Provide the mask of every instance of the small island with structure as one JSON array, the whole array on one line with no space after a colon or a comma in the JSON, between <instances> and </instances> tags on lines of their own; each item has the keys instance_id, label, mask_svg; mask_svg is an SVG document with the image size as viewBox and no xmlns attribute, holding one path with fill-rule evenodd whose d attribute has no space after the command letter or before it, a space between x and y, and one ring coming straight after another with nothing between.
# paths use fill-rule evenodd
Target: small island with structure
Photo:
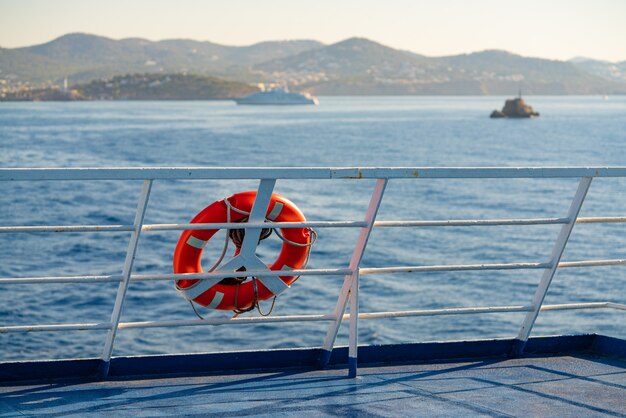
<instances>
[{"instance_id":1,"label":"small island with structure","mask_svg":"<svg viewBox=\"0 0 626 418\"><path fill-rule=\"evenodd\" d=\"M491 113L490 118L525 118L538 117L539 113L534 111L532 107L524 102L520 91L518 97L513 99L506 100L505 105L501 111L495 110Z\"/></svg>"}]
</instances>

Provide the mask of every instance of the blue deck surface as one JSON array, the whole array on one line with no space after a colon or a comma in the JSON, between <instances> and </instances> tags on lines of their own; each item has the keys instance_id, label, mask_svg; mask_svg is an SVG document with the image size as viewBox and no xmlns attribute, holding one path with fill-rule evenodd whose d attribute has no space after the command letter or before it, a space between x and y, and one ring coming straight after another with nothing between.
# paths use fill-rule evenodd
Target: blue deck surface
<instances>
[{"instance_id":1,"label":"blue deck surface","mask_svg":"<svg viewBox=\"0 0 626 418\"><path fill-rule=\"evenodd\" d=\"M9 417L36 416L83 416L94 415L117 416L277 416L583 416L626 416L626 361L623 356L624 341L603 337L585 336L560 340L555 338L530 345L539 351L547 351L545 347L550 346L569 353L535 354L521 358L510 358L506 356L453 360L370 363L360 366L357 379L346 378L346 367L336 365L326 370L314 370L309 367L180 376L152 375L113 377L108 380L82 379L20 382L7 380L0 389L0 415ZM468 343L447 343L439 348L464 346ZM578 342L563 350L563 341ZM409 345L414 353L416 345Z\"/></svg>"}]
</instances>

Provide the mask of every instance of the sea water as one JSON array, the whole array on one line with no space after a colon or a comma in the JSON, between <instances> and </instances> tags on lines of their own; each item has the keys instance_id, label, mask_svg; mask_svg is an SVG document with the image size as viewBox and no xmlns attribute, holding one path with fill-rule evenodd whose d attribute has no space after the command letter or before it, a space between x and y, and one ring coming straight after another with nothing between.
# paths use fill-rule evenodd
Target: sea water
<instances>
[{"instance_id":1,"label":"sea water","mask_svg":"<svg viewBox=\"0 0 626 418\"><path fill-rule=\"evenodd\" d=\"M409 166L413 167L492 166L626 166L626 97L530 97L526 99L542 116L531 120L490 120L489 113L503 104L505 97L323 97L319 106L287 107L244 107L227 101L165 102L0 103L0 166L5 167L290 167ZM378 220L479 219L565 217L579 179L452 180L400 179L389 182ZM522 262L547 262L560 225L539 226L375 228L363 260L363 267ZM361 312L530 304L542 270L506 271L413 273L361 276ZM3 182L0 186L0 225L132 224L142 181L46 182ZM120 275L129 239L129 232L0 234L0 277ZM120 330L113 355L197 352L286 347L320 346L326 330L326 322ZM1 285L0 290L0 324L109 323L117 288L115 283ZM516 336L525 313L423 317L360 321L359 343L371 344ZM278 180L275 190L295 202L310 220L362 220L374 185L374 180ZM208 204L241 191L257 188L257 181L155 181L146 216L146 223L185 223ZM106 331L69 331L0 335L0 359L99 357ZM625 266L558 270L545 302L549 304L602 301L624 302ZM153 321L197 318L169 281L130 283L121 321ZM341 276L304 276L278 298L272 315L332 313L343 281ZM624 312L597 309L541 313L532 335L596 332L626 338ZM626 258L626 226L622 224L576 225L564 255L563 261ZM357 238L358 229L321 229L310 259L309 268L346 268ZM133 273L170 273L179 231L143 232ZM580 216L626 216L626 179L594 179ZM258 255L270 264L281 247L273 236L260 245ZM224 236L218 235L206 248L203 264L208 268L220 251ZM206 317L229 317L231 313L199 310ZM347 344L347 327L341 327L337 344ZM261 305L266 312L271 303Z\"/></svg>"}]
</instances>

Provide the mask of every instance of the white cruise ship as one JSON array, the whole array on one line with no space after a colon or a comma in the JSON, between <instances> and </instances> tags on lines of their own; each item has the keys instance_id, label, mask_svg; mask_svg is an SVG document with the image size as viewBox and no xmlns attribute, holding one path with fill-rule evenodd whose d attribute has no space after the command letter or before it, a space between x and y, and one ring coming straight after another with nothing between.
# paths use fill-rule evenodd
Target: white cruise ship
<instances>
[{"instance_id":1,"label":"white cruise ship","mask_svg":"<svg viewBox=\"0 0 626 418\"><path fill-rule=\"evenodd\" d=\"M274 89L257 92L241 98L234 99L238 105L316 105L320 103L317 98L312 96L307 93L296 93L290 92L285 88L276 88Z\"/></svg>"}]
</instances>

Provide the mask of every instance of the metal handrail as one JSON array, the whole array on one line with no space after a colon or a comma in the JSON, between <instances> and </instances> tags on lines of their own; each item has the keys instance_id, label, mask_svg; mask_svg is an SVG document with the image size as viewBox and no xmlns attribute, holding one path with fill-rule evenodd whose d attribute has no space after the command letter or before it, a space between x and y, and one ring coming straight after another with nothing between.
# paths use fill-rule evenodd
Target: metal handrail
<instances>
[{"instance_id":1,"label":"metal handrail","mask_svg":"<svg viewBox=\"0 0 626 418\"><path fill-rule=\"evenodd\" d=\"M544 305L543 300L556 270L562 268L625 265L626 260L622 259L560 262L560 259L574 224L626 223L626 216L606 217L577 217L593 177L626 177L626 167L512 168L440 168L402 167L397 168L110 168L60 169L0 169L0 181L87 180L143 180L144 186L140 195L134 223L129 225L0 226L0 233L95 232L132 232L122 275L0 278L0 284L51 283L91 283L116 282L120 283L110 322L93 324L65 324L6 326L0 327L0 333L64 331L71 330L108 330L102 357L103 363L102 375L106 375L117 331L121 329L255 323L260 322L330 321L324 342L321 363L329 358L341 320L349 320L349 375L356 376L357 319L374 319L419 316L458 315L501 312L527 312L518 337L514 354L521 354L539 311L574 309L609 309L626 310L626 305L607 301L552 305ZM141 233L150 231L224 229L298 228L304 227L325 228L360 228L361 232L354 249L348 268L290 269L292 275L344 275L344 282L333 313L327 314L161 321L135 322L119 322L129 282L141 281L195 279L202 280L240 276L241 272L226 271L186 274L132 274L132 267ZM144 217L153 180L222 180L226 179L254 179L260 181L257 197L267 205L276 181L280 179L375 179L376 183L364 221L262 222L264 210L259 209L248 223L206 223L144 224ZM578 190L566 217L515 219L419 220L376 220L379 206L389 179L467 179L580 178ZM552 225L562 225L549 261L531 263L465 264L363 268L360 265L372 228L405 227ZM507 270L515 269L543 269L544 273L531 304L526 306L465 307L389 312L375 312L359 313L358 294L360 276L410 272ZM245 274L262 277L278 277L285 272L248 270ZM255 243L243 241L250 252ZM351 314L344 313L349 301Z\"/></svg>"},{"instance_id":2,"label":"metal handrail","mask_svg":"<svg viewBox=\"0 0 626 418\"><path fill-rule=\"evenodd\" d=\"M550 267L550 263L507 263L505 264L482 264L415 266L389 267L379 268L358 268L359 275L363 276L380 274L434 272L451 271L477 271L500 270L535 269ZM11 278L0 278L0 285L20 284L75 283L103 283L118 282L122 280L122 275L97 275L95 276L58 276ZM147 274L135 274L130 276L130 282L189 280L201 280L215 278L227 278L240 276L242 272L220 272L218 273ZM626 265L626 259L612 259L608 260L595 260L560 262L557 268L574 268L607 266ZM290 274L301 276L313 275L324 276L349 275L355 273L347 268L329 268L327 269L298 269L290 270ZM275 277L285 275L285 271L257 271L251 270L246 273L253 276L271 276Z\"/></svg>"},{"instance_id":3,"label":"metal handrail","mask_svg":"<svg viewBox=\"0 0 626 418\"><path fill-rule=\"evenodd\" d=\"M119 329L134 329L145 328L216 325L235 324L290 322L330 321L338 319L333 315L326 314L315 314L311 315L267 316L226 318L211 318L188 320L151 321L129 322L119 322ZM357 318L366 320L371 319L383 319L422 316L466 315L471 314L525 312L532 312L533 306L499 306L448 308L383 312L375 312L359 313ZM0 328L0 333L41 332L46 332L76 330L94 330L111 329L113 323L86 323L82 324L60 324L38 325L8 326ZM626 310L626 304L620 304L607 301L603 302L594 302L542 305L539 311L573 310L582 309L605 309ZM342 320L350 320L350 314L346 313L342 315Z\"/></svg>"},{"instance_id":4,"label":"metal handrail","mask_svg":"<svg viewBox=\"0 0 626 418\"><path fill-rule=\"evenodd\" d=\"M258 227L269 228L361 228L367 225L361 221L309 221L305 222L276 222L254 223L224 223L190 223L168 224L143 224L141 231L166 231L193 230L241 228L254 228ZM475 226L517 226L565 224L569 222L569 218L529 218L527 219L483 219L449 220L379 221L374 222L374 228L399 227L431 227L452 226L456 227ZM0 226L0 233L91 232L129 232L134 230L133 225L58 225L56 226ZM576 224L621 223L626 223L626 216L618 216L616 217L580 217L576 219Z\"/></svg>"},{"instance_id":5,"label":"metal handrail","mask_svg":"<svg viewBox=\"0 0 626 418\"><path fill-rule=\"evenodd\" d=\"M0 278L0 284L68 283L120 282L123 278L122 275L102 275L100 276L68 276L21 278ZM129 280L133 282L156 281L193 280L199 280L217 278L227 278L238 277L242 275L241 271L219 271L221 272L201 273L187 273L147 274L135 274L130 276ZM306 276L309 275L349 275L354 274L352 270L345 268L329 268L325 269L293 269L288 271L290 275ZM285 276L285 270L276 271L266 270L246 270L247 276L270 277L274 277Z\"/></svg>"},{"instance_id":6,"label":"metal handrail","mask_svg":"<svg viewBox=\"0 0 626 418\"><path fill-rule=\"evenodd\" d=\"M390 179L409 178L434 179L541 178L621 177L626 177L626 167L619 167L448 167L347 167L343 168L321 167L287 168L266 168L226 167L168 168L158 167L136 168L0 168L0 181L113 180L224 180L295 179Z\"/></svg>"}]
</instances>

